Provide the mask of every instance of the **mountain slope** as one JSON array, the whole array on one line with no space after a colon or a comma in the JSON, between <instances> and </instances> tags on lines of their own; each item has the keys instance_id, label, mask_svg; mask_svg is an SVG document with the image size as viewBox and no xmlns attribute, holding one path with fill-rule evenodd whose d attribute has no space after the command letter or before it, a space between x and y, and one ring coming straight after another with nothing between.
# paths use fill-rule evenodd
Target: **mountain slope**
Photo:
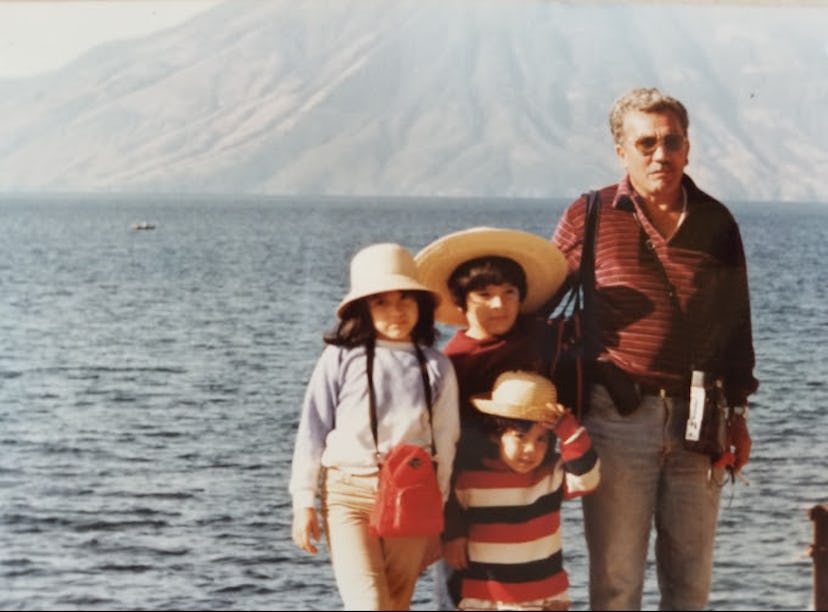
<instances>
[{"instance_id":1,"label":"mountain slope","mask_svg":"<svg viewBox=\"0 0 828 612\"><path fill-rule=\"evenodd\" d=\"M691 115L691 174L703 188L723 198L746 200L818 200L824 197L816 182L828 174L828 122L821 108L828 96L823 25L828 10L604 3L565 3L514 1L361 0L268 2L233 0L172 29L141 39L102 46L56 72L29 79L0 80L0 191L120 191L380 195L569 196L620 177L606 120L611 101L630 86L655 85L685 101Z\"/></svg>"}]
</instances>

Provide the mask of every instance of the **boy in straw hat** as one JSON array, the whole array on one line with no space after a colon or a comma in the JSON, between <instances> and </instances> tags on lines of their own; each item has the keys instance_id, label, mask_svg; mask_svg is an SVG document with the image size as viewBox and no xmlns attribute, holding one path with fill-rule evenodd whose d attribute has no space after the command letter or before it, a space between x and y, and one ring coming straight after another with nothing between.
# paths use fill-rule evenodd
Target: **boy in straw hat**
<instances>
[{"instance_id":1,"label":"boy in straw hat","mask_svg":"<svg viewBox=\"0 0 828 612\"><path fill-rule=\"evenodd\" d=\"M567 272L566 259L559 249L540 236L520 230L485 227L477 227L442 236L415 255L420 280L441 298L435 312L435 321L459 327L442 351L451 358L458 378L462 434L472 433L479 416L469 401L472 395L490 391L497 376L503 371L519 369L545 372L545 355L549 354L545 322L533 314L554 295L564 282ZM457 461L464 459L458 454Z\"/></svg>"},{"instance_id":2,"label":"boy in straw hat","mask_svg":"<svg viewBox=\"0 0 828 612\"><path fill-rule=\"evenodd\" d=\"M457 594L460 610L569 610L568 577L563 568L560 529L560 500L587 494L597 487L599 480L599 462L588 434L577 422L569 410L557 402L556 390L549 378L533 372L509 371L498 376L491 393L473 396L471 402L481 414L487 442L480 450L476 464L467 466L456 474L454 495L461 510L453 523L446 525L443 553L446 562L456 570L452 577L451 590ZM555 437L561 441L560 454L556 450Z\"/></svg>"},{"instance_id":3,"label":"boy in straw hat","mask_svg":"<svg viewBox=\"0 0 828 612\"><path fill-rule=\"evenodd\" d=\"M435 340L434 309L438 297L418 279L412 254L397 243L382 243L365 247L352 258L350 269L351 288L336 310L340 322L334 332L324 337L326 345L308 384L296 437L289 487L293 504L292 538L298 547L314 555L321 531L315 505L319 495L329 553L337 585L346 610L408 610L425 551L433 539L428 537L384 538L370 534L367 524L376 499L379 464L391 448L405 442L436 450L437 477L445 500L449 492L451 471L459 429L456 377L450 360L433 346ZM376 411L376 430L372 429L371 401ZM431 420L428 414L431 397Z\"/></svg>"},{"instance_id":4,"label":"boy in straw hat","mask_svg":"<svg viewBox=\"0 0 828 612\"><path fill-rule=\"evenodd\" d=\"M473 395L490 391L498 375L507 370L547 371L553 342L542 319L534 316L535 311L548 301L562 285L567 273L567 263L562 253L546 239L526 231L489 227L476 227L443 236L422 249L415 257L421 281L442 298L435 312L436 321L460 327L442 350L451 358L457 375L460 400L461 435L455 459L455 471L477 461L480 447L486 436L481 429L481 416L469 401ZM435 567L435 595L440 609L452 609L456 602L451 602L445 589L452 569L441 561ZM456 512L456 501L450 496L446 506L446 521Z\"/></svg>"}]
</instances>

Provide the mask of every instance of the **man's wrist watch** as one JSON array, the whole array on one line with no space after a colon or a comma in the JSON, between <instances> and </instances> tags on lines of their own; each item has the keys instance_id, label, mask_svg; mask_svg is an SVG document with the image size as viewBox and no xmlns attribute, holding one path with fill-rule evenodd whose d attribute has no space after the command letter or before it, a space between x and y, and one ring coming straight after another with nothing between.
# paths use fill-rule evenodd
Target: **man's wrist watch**
<instances>
[{"instance_id":1,"label":"man's wrist watch","mask_svg":"<svg viewBox=\"0 0 828 612\"><path fill-rule=\"evenodd\" d=\"M732 406L731 411L732 415L743 418L745 420L747 420L749 411L749 407L746 405L742 405L738 406Z\"/></svg>"}]
</instances>

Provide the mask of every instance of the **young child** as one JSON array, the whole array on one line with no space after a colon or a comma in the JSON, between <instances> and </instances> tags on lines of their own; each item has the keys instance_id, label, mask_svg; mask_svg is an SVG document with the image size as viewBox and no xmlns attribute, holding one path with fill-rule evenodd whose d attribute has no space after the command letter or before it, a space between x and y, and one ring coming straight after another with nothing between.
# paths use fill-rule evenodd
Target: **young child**
<instances>
[{"instance_id":1,"label":"young child","mask_svg":"<svg viewBox=\"0 0 828 612\"><path fill-rule=\"evenodd\" d=\"M470 402L470 396L490 391L498 375L507 370L528 370L546 373L548 369L547 356L553 351L545 323L533 314L554 295L564 282L567 272L567 263L562 253L546 239L526 231L486 227L477 227L443 236L422 249L415 258L422 281L442 298L434 316L438 322L460 327L442 350L451 358L457 375L460 400L461 438L458 443L455 470L478 461L481 444L486 442L481 415ZM442 610L453 609L456 603L448 597L447 586L452 570L445 562L437 562L434 571L436 605ZM449 515L457 504L452 495L445 506Z\"/></svg>"},{"instance_id":2,"label":"young child","mask_svg":"<svg viewBox=\"0 0 828 612\"><path fill-rule=\"evenodd\" d=\"M444 537L444 558L456 571L452 577L451 591L459 598L458 610L569 610L568 577L563 567L560 530L560 501L589 493L598 486L600 466L588 433L565 407L558 403L554 384L544 376L533 372L508 371L498 377L491 393L474 396L471 401L484 416L482 422L489 441L479 454L477 464L465 467L457 473L454 492L460 510L447 521ZM558 454L552 432L562 443Z\"/></svg>"},{"instance_id":3,"label":"young child","mask_svg":"<svg viewBox=\"0 0 828 612\"><path fill-rule=\"evenodd\" d=\"M457 383L451 361L432 346L435 340L434 310L438 297L419 281L412 253L396 243L368 245L352 258L350 270L351 290L337 307L338 329L324 338L326 345L308 384L296 438L289 489L293 502L293 540L298 547L314 555L321 532L314 501L320 493L320 507L335 579L346 610L408 610L426 549L433 537L382 538L369 534L368 520L376 498L379 461L398 443L414 443L430 449L433 439L438 477L444 501L448 495L453 461L459 430ZM372 433L367 364L371 361L377 420L377 443ZM432 418L429 422L424 372L431 388Z\"/></svg>"}]
</instances>

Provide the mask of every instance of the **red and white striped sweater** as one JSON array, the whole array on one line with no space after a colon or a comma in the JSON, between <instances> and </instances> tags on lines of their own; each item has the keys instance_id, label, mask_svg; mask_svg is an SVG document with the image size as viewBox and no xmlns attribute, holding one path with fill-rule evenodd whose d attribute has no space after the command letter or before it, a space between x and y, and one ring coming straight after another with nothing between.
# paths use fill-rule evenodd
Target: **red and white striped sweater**
<instances>
[{"instance_id":1,"label":"red and white striped sweater","mask_svg":"<svg viewBox=\"0 0 828 612\"><path fill-rule=\"evenodd\" d=\"M444 540L467 536L469 567L460 572L460 597L512 603L525 602L553 597L565 591L568 586L568 576L563 568L560 532L560 501L589 493L598 487L600 464L587 431L580 426L572 415L566 415L554 430L561 442L560 453L528 474L518 474L507 467L498 459L483 459L477 468L463 470L457 474L452 499L447 510Z\"/></svg>"}]
</instances>

